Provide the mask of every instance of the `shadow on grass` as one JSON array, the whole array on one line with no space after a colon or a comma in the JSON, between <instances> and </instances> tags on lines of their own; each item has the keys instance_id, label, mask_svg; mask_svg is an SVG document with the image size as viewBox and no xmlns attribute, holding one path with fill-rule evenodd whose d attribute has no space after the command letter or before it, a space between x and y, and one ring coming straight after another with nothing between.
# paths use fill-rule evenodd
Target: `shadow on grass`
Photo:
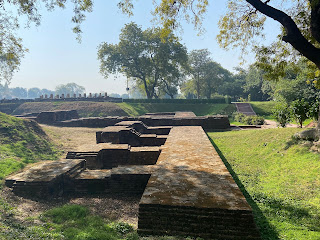
<instances>
[{"instance_id":1,"label":"shadow on grass","mask_svg":"<svg viewBox=\"0 0 320 240\"><path fill-rule=\"evenodd\" d=\"M253 197L261 203L268 207L267 209L268 213L275 216L279 216L286 219L286 222L290 222L290 224L300 227L302 226L310 231L315 231L320 232L320 223L319 210L315 207L307 207L302 205L297 201L278 199L268 196L262 193L257 194Z\"/></svg>"},{"instance_id":2,"label":"shadow on grass","mask_svg":"<svg viewBox=\"0 0 320 240\"><path fill-rule=\"evenodd\" d=\"M275 228L269 224L268 220L265 217L259 207L255 202L248 192L246 191L245 187L241 182L237 175L233 170L231 165L228 162L218 147L210 137L209 138L210 140L220 157L235 181L244 195L249 204L253 210L254 218L262 236L262 239L274 240L278 240L279 238L278 234Z\"/></svg>"}]
</instances>

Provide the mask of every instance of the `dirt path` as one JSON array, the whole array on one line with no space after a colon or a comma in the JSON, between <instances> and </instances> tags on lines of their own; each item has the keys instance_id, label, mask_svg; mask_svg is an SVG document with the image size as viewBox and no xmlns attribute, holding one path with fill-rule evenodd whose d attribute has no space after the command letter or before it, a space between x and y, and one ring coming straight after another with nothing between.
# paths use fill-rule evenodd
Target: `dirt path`
<instances>
[{"instance_id":1,"label":"dirt path","mask_svg":"<svg viewBox=\"0 0 320 240\"><path fill-rule=\"evenodd\" d=\"M265 124L261 126L261 128L266 129L273 128L277 128L279 127L277 122L272 120L265 120ZM287 124L286 127L292 127L297 128L300 127L296 124Z\"/></svg>"}]
</instances>

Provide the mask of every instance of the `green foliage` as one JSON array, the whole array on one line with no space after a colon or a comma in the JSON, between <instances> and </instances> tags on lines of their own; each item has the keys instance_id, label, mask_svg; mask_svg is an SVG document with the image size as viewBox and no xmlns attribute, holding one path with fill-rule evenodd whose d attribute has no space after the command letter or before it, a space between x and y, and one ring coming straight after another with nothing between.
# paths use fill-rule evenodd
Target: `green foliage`
<instances>
[{"instance_id":1,"label":"green foliage","mask_svg":"<svg viewBox=\"0 0 320 240\"><path fill-rule=\"evenodd\" d=\"M297 121L298 125L299 124L301 128L303 123L308 117L309 107L308 101L307 103L304 99L300 99L302 100L296 100L291 103L290 108L292 116L293 119Z\"/></svg>"},{"instance_id":2,"label":"green foliage","mask_svg":"<svg viewBox=\"0 0 320 240\"><path fill-rule=\"evenodd\" d=\"M233 115L233 117L234 121L249 125L263 125L264 123L264 118L260 116L254 115L256 116L248 116L244 114L237 112L236 111Z\"/></svg>"},{"instance_id":3,"label":"green foliage","mask_svg":"<svg viewBox=\"0 0 320 240\"><path fill-rule=\"evenodd\" d=\"M264 240L273 239L317 240L320 236L320 190L315 183L320 181L319 171L320 165L319 158L319 154L310 152L308 147L301 145L292 145L291 135L301 130L293 128L281 129L253 130L209 133L209 136L213 141L220 155L253 209L255 219Z\"/></svg>"},{"instance_id":4,"label":"green foliage","mask_svg":"<svg viewBox=\"0 0 320 240\"><path fill-rule=\"evenodd\" d=\"M320 97L319 90L310 81L310 74L314 73L314 69L309 67L309 65L304 61L300 61L296 64L288 64L284 69L283 76L277 79L277 81L269 81L272 89L273 89L272 94L273 98L277 100L283 100L289 103L295 100L304 98L306 100L310 103L314 102Z\"/></svg>"},{"instance_id":5,"label":"green foliage","mask_svg":"<svg viewBox=\"0 0 320 240\"><path fill-rule=\"evenodd\" d=\"M131 78L137 86L143 88L146 94L147 98L159 98L162 94L166 93L172 97L176 94L177 88L184 78L184 74L182 70L187 68L187 50L177 39L172 33L165 38L162 38L160 28L148 29L144 31L134 23L128 23L121 31L119 44L112 44L104 43L100 44L98 51L98 58L100 61L100 73L106 77L111 73L115 74L120 73L124 74L127 78Z\"/></svg>"},{"instance_id":6,"label":"green foliage","mask_svg":"<svg viewBox=\"0 0 320 240\"><path fill-rule=\"evenodd\" d=\"M73 97L73 94L81 94L85 93L85 89L84 87L79 85L75 83L69 83L65 84L62 84L58 85L55 89L55 94L60 94L58 95L65 94L65 98L67 94L70 94L71 97Z\"/></svg>"},{"instance_id":7,"label":"green foliage","mask_svg":"<svg viewBox=\"0 0 320 240\"><path fill-rule=\"evenodd\" d=\"M319 116L319 112L320 102L318 101L315 102L309 106L309 108L308 117L314 120L314 121L318 121Z\"/></svg>"},{"instance_id":8,"label":"green foliage","mask_svg":"<svg viewBox=\"0 0 320 240\"><path fill-rule=\"evenodd\" d=\"M209 99L212 98L213 94L218 92L219 89L222 84L230 79L232 75L229 71L225 69L219 64L212 60L209 56L211 53L206 49L192 50L189 55L189 72L191 79L183 84L181 88L182 93L186 96L190 95L190 94L194 95L198 98L205 98ZM224 95L229 95L228 93Z\"/></svg>"},{"instance_id":9,"label":"green foliage","mask_svg":"<svg viewBox=\"0 0 320 240\"><path fill-rule=\"evenodd\" d=\"M273 109L273 116L280 125L282 127L284 127L290 122L291 118L291 113L288 104L285 102L280 102L276 104L276 105Z\"/></svg>"}]
</instances>

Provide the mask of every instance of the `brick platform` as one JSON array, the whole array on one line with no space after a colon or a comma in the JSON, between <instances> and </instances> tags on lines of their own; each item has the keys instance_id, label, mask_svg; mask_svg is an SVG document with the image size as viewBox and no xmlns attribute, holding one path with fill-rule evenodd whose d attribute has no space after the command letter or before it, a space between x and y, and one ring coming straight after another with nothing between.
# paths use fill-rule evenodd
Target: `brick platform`
<instances>
[{"instance_id":1,"label":"brick platform","mask_svg":"<svg viewBox=\"0 0 320 240\"><path fill-rule=\"evenodd\" d=\"M195 114L191 112L176 112L172 113L157 113L147 114L142 116L136 117L105 117L85 118L75 119L64 121L56 122L53 124L58 126L73 127L100 127L113 126L118 123L122 121L141 121L149 127L160 126L202 126L204 130L222 129L226 129L230 128L230 123L228 119L228 116L220 115L203 116L199 117L195 116Z\"/></svg>"},{"instance_id":2,"label":"brick platform","mask_svg":"<svg viewBox=\"0 0 320 240\"><path fill-rule=\"evenodd\" d=\"M25 196L45 198L62 195L72 178L76 176L80 173L85 169L85 160L81 159L73 159L75 160L52 161L51 162L47 161L39 164L33 167L18 174L8 177L5 182L6 186L13 188L13 192L18 195Z\"/></svg>"},{"instance_id":3,"label":"brick platform","mask_svg":"<svg viewBox=\"0 0 320 240\"><path fill-rule=\"evenodd\" d=\"M201 127L194 126L190 127L173 127L164 146L157 162L157 171L154 171L149 180L139 205L139 218L138 229L139 233L144 234L198 236L206 238L221 239L260 239L260 235L256 228L253 218L252 211L243 195Z\"/></svg>"}]
</instances>

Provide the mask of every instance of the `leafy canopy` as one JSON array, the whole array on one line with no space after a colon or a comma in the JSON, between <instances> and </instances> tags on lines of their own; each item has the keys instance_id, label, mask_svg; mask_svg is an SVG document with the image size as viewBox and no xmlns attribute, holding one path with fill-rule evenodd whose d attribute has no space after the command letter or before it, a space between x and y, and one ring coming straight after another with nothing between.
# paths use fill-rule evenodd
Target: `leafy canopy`
<instances>
[{"instance_id":1,"label":"leafy canopy","mask_svg":"<svg viewBox=\"0 0 320 240\"><path fill-rule=\"evenodd\" d=\"M176 92L176 88L183 79L184 74L182 70L187 68L187 50L177 39L173 34L168 35L166 39L161 37L161 30L157 28L152 29L148 29L144 31L134 23L130 23L125 25L120 34L120 40L118 44L114 44L102 43L98 49L98 58L100 61L100 71L106 78L110 73L115 74L120 73L131 79L143 88L146 94L147 98L158 98L161 90L171 95Z\"/></svg>"}]
</instances>

